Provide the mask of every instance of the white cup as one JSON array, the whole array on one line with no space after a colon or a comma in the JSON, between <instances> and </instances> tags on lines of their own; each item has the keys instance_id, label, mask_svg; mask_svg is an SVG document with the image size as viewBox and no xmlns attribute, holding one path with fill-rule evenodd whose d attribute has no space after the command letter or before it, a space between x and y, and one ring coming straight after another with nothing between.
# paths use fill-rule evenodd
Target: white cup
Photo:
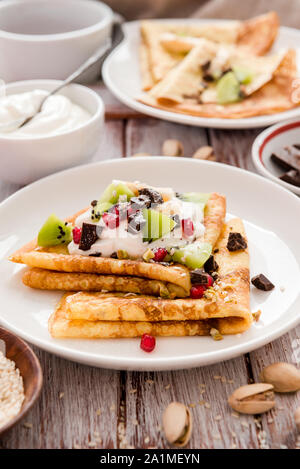
<instances>
[{"instance_id":1,"label":"white cup","mask_svg":"<svg viewBox=\"0 0 300 469\"><path fill-rule=\"evenodd\" d=\"M7 82L31 79L64 79L75 70L102 45L104 49L109 43L113 14L112 10L104 3L93 0L0 0L0 78ZM80 82L89 82L95 80L99 74L99 68L96 64L82 76Z\"/></svg>"}]
</instances>

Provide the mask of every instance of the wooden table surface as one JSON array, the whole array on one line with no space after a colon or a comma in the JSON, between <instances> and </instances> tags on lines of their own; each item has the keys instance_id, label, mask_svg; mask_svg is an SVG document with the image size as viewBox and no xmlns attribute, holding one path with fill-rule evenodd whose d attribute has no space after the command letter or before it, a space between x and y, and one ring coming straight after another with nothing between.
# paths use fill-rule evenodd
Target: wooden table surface
<instances>
[{"instance_id":1,"label":"wooden table surface","mask_svg":"<svg viewBox=\"0 0 300 469\"><path fill-rule=\"evenodd\" d=\"M278 361L295 362L300 361L300 327L260 349L235 359L212 366L180 371L158 372L137 372L115 371L94 368L67 361L33 347L42 365L44 376L44 385L40 399L23 421L0 439L0 448L169 448L161 432L161 414L170 401L177 400L190 406L194 421L194 431L188 448L296 448L300 446L300 441L294 425L293 412L300 404L300 394L276 395L277 408L258 418L234 414L227 404L227 397L239 386L258 380L259 372L264 366ZM213 146L218 160L228 164L255 171L251 160L251 145L259 130L228 131L196 128L165 122L139 115L118 103L102 85L93 86L105 100L107 112L105 130L101 138L101 145L93 161L132 155L141 151L160 155L161 145L166 138L175 138L182 141L187 158L200 146L208 143ZM20 188L16 185L0 182L0 198L4 199Z\"/></svg>"}]
</instances>

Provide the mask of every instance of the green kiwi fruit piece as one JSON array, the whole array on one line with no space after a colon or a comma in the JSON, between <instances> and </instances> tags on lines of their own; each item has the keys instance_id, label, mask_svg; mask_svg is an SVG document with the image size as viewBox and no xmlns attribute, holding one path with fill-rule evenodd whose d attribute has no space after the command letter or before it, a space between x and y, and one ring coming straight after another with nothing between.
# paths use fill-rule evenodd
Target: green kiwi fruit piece
<instances>
[{"instance_id":1,"label":"green kiwi fruit piece","mask_svg":"<svg viewBox=\"0 0 300 469\"><path fill-rule=\"evenodd\" d=\"M65 225L65 223L54 214L51 214L40 230L38 234L38 246L45 247L58 245L63 244L68 244L72 239L72 225Z\"/></svg>"}]
</instances>

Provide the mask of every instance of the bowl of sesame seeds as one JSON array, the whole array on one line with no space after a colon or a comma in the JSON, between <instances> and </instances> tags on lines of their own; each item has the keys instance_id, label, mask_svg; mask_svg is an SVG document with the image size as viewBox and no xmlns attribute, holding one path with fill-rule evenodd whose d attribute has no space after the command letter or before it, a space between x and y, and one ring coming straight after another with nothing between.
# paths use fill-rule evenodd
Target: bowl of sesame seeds
<instances>
[{"instance_id":1,"label":"bowl of sesame seeds","mask_svg":"<svg viewBox=\"0 0 300 469\"><path fill-rule=\"evenodd\" d=\"M41 391L43 379L41 367L38 359L30 347L24 341L0 326L0 436L22 419L37 400Z\"/></svg>"}]
</instances>

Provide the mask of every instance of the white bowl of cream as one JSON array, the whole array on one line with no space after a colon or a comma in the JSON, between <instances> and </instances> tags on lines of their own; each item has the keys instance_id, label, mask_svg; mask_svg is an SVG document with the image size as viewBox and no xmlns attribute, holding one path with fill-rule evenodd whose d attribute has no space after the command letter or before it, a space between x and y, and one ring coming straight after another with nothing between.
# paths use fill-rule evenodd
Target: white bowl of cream
<instances>
[{"instance_id":1,"label":"white bowl of cream","mask_svg":"<svg viewBox=\"0 0 300 469\"><path fill-rule=\"evenodd\" d=\"M69 85L45 101L41 112L36 115L29 123L20 128L11 127L9 131L1 131L1 126L14 122L31 115L37 110L42 99L46 94L57 86L61 82L54 80L33 80L13 83L6 86L5 95L0 95L0 134L1 178L19 184L26 184L54 172L85 162L95 153L100 142L100 137L104 119L104 105L102 99L92 90L84 86L76 84Z\"/></svg>"},{"instance_id":2,"label":"white bowl of cream","mask_svg":"<svg viewBox=\"0 0 300 469\"><path fill-rule=\"evenodd\" d=\"M0 78L7 82L34 79L64 79L75 70L100 47L106 47L110 40L111 27L113 18L113 11L101 1L88 0L0 0ZM81 77L81 82L94 81L99 75L99 65L96 64Z\"/></svg>"}]
</instances>

